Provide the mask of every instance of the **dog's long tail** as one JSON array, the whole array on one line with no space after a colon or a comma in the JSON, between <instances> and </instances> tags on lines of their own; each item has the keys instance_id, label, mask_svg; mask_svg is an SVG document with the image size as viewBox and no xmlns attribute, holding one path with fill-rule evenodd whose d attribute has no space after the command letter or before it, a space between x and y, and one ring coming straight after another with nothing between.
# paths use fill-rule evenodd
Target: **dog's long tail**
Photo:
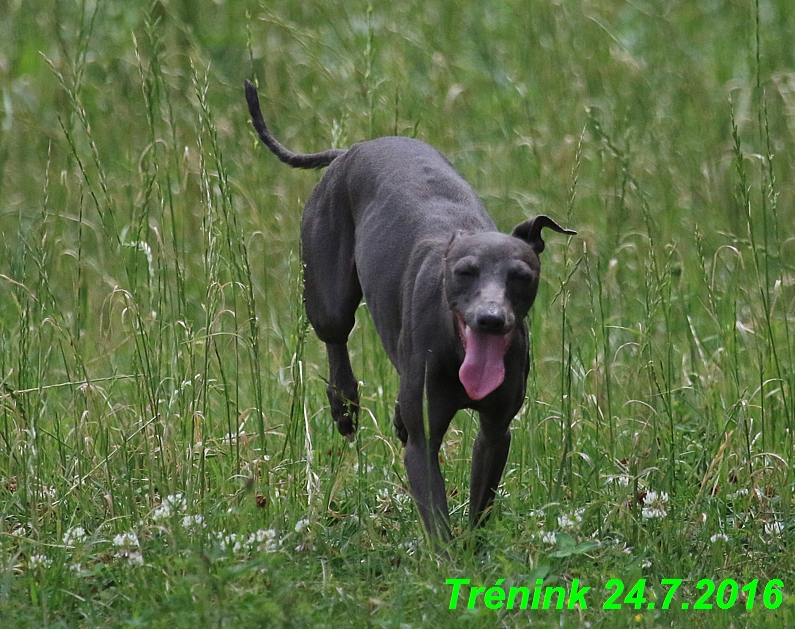
<instances>
[{"instance_id":1,"label":"dog's long tail","mask_svg":"<svg viewBox=\"0 0 795 629\"><path fill-rule=\"evenodd\" d=\"M262 114L256 89L250 81L245 80L245 94L253 125L263 143L283 162L294 168L307 169L314 169L326 167L335 159L345 153L346 149L331 149L317 153L309 154L301 154L295 153L286 148L273 137L264 120Z\"/></svg>"}]
</instances>

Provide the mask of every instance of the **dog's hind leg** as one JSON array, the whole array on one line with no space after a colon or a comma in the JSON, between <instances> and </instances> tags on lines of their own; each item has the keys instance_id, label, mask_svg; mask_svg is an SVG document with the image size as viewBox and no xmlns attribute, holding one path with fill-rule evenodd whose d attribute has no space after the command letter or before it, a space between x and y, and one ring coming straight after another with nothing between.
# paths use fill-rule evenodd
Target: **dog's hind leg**
<instances>
[{"instance_id":1,"label":"dog's hind leg","mask_svg":"<svg viewBox=\"0 0 795 629\"><path fill-rule=\"evenodd\" d=\"M329 380L327 391L331 412L340 434L352 441L357 425L359 403L358 384L352 370L347 345L348 337L354 325L355 313L362 296L354 259L354 226L352 218L339 194L335 194L334 186L323 185L328 181L328 175L316 188L307 203L302 222L302 253L304 268L304 297L307 316L317 335L326 345L329 364Z\"/></svg>"}]
</instances>

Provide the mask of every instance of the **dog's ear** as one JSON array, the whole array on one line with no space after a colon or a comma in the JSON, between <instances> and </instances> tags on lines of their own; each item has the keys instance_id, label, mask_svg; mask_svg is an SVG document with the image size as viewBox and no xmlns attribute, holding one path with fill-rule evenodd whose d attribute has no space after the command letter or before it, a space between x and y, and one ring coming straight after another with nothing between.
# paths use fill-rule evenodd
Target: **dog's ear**
<instances>
[{"instance_id":1,"label":"dog's ear","mask_svg":"<svg viewBox=\"0 0 795 629\"><path fill-rule=\"evenodd\" d=\"M448 255L454 243L460 238L465 235L470 233L463 230L455 230L451 236L448 242L445 252L445 258Z\"/></svg>"},{"instance_id":2,"label":"dog's ear","mask_svg":"<svg viewBox=\"0 0 795 629\"><path fill-rule=\"evenodd\" d=\"M511 235L521 239L528 243L537 255L544 251L545 247L545 243L541 237L541 230L546 227L550 228L559 233L573 235L578 232L572 230L563 228L551 218L545 215L540 215L532 219L529 219L521 223L514 228Z\"/></svg>"}]
</instances>

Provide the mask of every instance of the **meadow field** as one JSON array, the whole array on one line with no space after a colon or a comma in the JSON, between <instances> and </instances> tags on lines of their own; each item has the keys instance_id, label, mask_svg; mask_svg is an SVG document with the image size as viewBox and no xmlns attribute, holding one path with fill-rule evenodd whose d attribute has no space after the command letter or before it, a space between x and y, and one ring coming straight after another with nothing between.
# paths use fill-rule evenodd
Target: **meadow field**
<instances>
[{"instance_id":1,"label":"meadow field","mask_svg":"<svg viewBox=\"0 0 795 629\"><path fill-rule=\"evenodd\" d=\"M8 0L0 4L0 627L4 629L131 627L639 627L795 627L795 8L790 0L544 0L268 1ZM392 420L398 380L362 304L350 345L362 399L359 430L352 445L337 433L327 408L325 351L306 320L302 303L299 231L302 206L322 173L291 170L257 142L242 95L245 78L256 81L266 120L286 147L307 153L384 135L416 136L440 149L480 195L502 232L542 212L579 234L547 234L540 293L530 314L531 368L526 402L513 424L510 457L490 522L477 536L467 529L469 468L478 418L464 411L455 418L441 452L456 539L445 557L427 540L412 501Z\"/></svg>"}]
</instances>

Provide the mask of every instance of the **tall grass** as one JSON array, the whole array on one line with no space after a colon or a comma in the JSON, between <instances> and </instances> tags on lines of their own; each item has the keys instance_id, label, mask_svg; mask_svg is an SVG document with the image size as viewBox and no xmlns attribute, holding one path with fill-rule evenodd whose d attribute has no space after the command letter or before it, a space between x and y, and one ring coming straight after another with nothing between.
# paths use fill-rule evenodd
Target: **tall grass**
<instances>
[{"instance_id":1,"label":"tall grass","mask_svg":"<svg viewBox=\"0 0 795 629\"><path fill-rule=\"evenodd\" d=\"M795 66L790 40L795 18L786 0L641 6L608 0L590 3L288 3L278 6L245 1L133 4L108 1L13 4L0 8L0 85L4 111L0 129L0 619L1 626L425 626L443 623L472 626L783 626L792 621L793 439L795 412L793 219ZM503 231L534 214L547 213L580 233L571 239L549 234L538 299L530 315L531 358L527 400L514 423L512 449L493 517L474 545L466 528L469 469L478 417L464 411L455 419L441 451L457 543L446 560L436 556L417 521L391 420L398 382L363 305L349 343L362 401L359 432L352 446L337 434L327 409L325 355L303 312L299 241L300 209L320 175L290 170L262 150L247 121L241 82L256 76L267 120L284 144L305 152L397 132L437 145L476 189ZM661 600L663 578L685 578L678 601L695 601L699 579L784 580L782 608L745 610L744 600L727 611L602 610L606 581L615 576L629 585L645 577L648 599ZM593 587L587 611L449 610L450 578L469 578L473 586L565 584L577 577Z\"/></svg>"}]
</instances>

